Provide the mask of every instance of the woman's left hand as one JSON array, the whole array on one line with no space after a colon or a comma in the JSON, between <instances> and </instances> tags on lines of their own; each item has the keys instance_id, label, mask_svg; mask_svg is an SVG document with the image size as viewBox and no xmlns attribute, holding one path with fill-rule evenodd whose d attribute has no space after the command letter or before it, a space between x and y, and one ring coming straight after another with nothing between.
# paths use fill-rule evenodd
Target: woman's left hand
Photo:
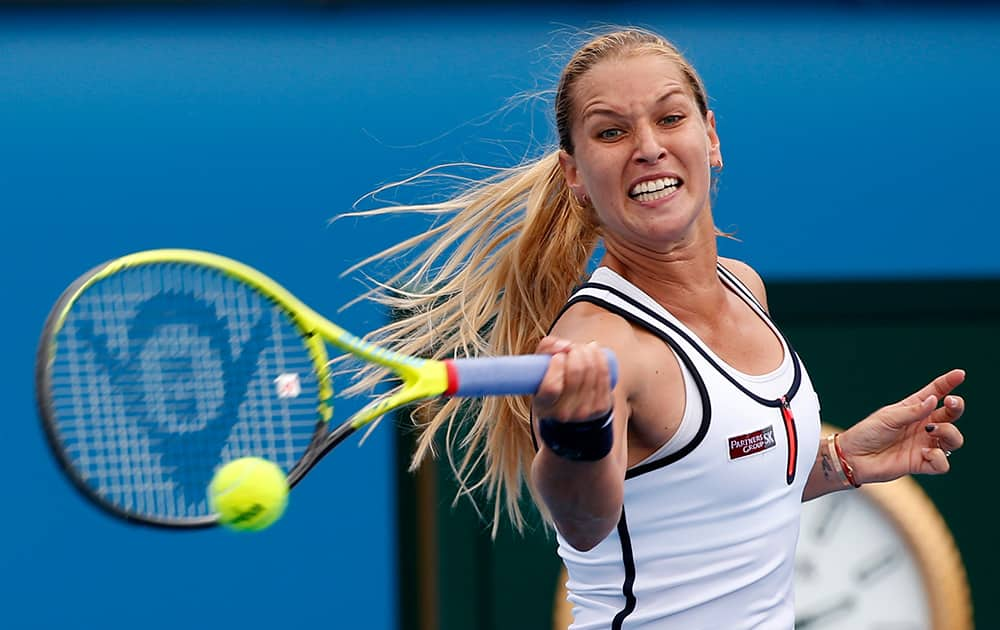
<instances>
[{"instance_id":1,"label":"woman's left hand","mask_svg":"<svg viewBox=\"0 0 1000 630\"><path fill-rule=\"evenodd\" d=\"M943 374L913 394L896 403L880 409L841 434L838 441L845 457L854 470L855 479L860 483L887 481L909 474L943 474L950 470L949 455L963 446L964 437L954 423L962 416L965 408L965 400L951 392L965 380L965 371L958 369Z\"/></svg>"}]
</instances>

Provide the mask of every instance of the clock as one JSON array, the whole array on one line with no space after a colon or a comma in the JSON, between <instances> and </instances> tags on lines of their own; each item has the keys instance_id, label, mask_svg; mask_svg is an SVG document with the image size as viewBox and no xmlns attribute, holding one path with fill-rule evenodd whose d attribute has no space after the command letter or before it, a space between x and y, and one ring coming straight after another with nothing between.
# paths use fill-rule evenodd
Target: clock
<instances>
[{"instance_id":1,"label":"clock","mask_svg":"<svg viewBox=\"0 0 1000 630\"><path fill-rule=\"evenodd\" d=\"M860 489L836 492L804 503L795 564L796 630L973 630L970 592L962 559L946 523L929 498L910 476L890 482L863 485ZM566 630L572 619L571 605L566 601L566 574L563 568L557 587L553 624L554 630ZM823 435L836 431L834 427L823 425Z\"/></svg>"}]
</instances>

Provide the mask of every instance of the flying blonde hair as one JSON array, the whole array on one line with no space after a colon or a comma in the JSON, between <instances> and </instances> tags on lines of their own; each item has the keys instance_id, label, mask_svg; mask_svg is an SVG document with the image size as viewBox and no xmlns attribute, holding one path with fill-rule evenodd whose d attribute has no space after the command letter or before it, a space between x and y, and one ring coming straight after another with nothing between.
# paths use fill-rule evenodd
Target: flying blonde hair
<instances>
[{"instance_id":1,"label":"flying blonde hair","mask_svg":"<svg viewBox=\"0 0 1000 630\"><path fill-rule=\"evenodd\" d=\"M460 178L450 174L454 165L435 167L379 191L440 177L463 182L463 189L446 201L354 211L340 216L373 216L393 214L426 214L438 220L429 229L361 261L345 274L403 255L409 262L365 297L389 307L399 317L368 335L371 340L403 353L438 358L530 354L551 326L575 287L583 280L602 233L592 208L580 202L566 185L559 160L560 149L572 154L573 87L588 70L603 60L645 54L664 55L681 69L703 116L708 115L707 96L700 77L674 45L655 33L630 27L595 34L573 54L560 75L554 105L559 146L539 158L511 168L487 170L482 179ZM520 503L524 483L535 496L529 475L535 451L530 427L530 397L491 397L472 402L454 399L421 403L411 415L420 431L410 470L415 470L428 455L436 455L435 440L443 429L447 458L459 483L458 498L483 492L492 505L492 532L495 537L504 512L519 532L526 522ZM347 393L370 392L387 373L377 366L365 366Z\"/></svg>"}]
</instances>

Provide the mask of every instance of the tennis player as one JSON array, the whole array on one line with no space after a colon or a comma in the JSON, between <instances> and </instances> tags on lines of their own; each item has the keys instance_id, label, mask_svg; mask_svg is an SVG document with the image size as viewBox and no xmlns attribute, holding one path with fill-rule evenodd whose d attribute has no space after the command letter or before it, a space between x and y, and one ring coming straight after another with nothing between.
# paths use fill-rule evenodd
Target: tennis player
<instances>
[{"instance_id":1,"label":"tennis player","mask_svg":"<svg viewBox=\"0 0 1000 630\"><path fill-rule=\"evenodd\" d=\"M764 284L751 266L718 256L712 209L713 178L723 165L722 145L704 85L696 71L671 43L651 32L629 29L598 34L576 51L563 70L554 99L559 146L537 160L489 176L444 203L367 212L434 212L449 217L412 241L384 251L382 259L415 249L415 261L388 282L398 289L375 297L411 315L379 331L379 339L406 353L442 356L544 352L555 356L534 398L487 399L471 410L455 400L429 408L413 466L431 453L435 435L445 430L463 493L484 490L493 503L494 532L504 512L520 528L519 493L525 484L557 531L559 552L567 567L575 630L616 628L753 629L789 630L794 626L793 567L802 500L914 473L941 474L949 470L948 455L964 442L954 423L964 411L963 398L951 392L965 379L963 370L948 371L908 397L854 424L840 435L820 436L820 403L804 366L769 316ZM613 349L619 362L619 381L612 390L604 348ZM597 244L604 245L598 268L586 278Z\"/></svg>"}]
</instances>

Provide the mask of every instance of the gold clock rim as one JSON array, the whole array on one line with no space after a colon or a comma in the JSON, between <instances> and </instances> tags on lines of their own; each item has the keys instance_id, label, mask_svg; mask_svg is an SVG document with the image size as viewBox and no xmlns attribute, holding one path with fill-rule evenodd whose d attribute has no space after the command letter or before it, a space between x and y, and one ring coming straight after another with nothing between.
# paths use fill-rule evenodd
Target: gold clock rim
<instances>
[{"instance_id":1,"label":"gold clock rim","mask_svg":"<svg viewBox=\"0 0 1000 630\"><path fill-rule=\"evenodd\" d=\"M919 484L910 475L889 482L864 485L856 491L868 498L900 533L914 554L928 599L933 630L973 630L973 608L966 570L954 538L940 512ZM553 616L553 630L566 630L572 621L572 608L567 600L566 582L567 576L564 565L560 571L556 589ZM822 436L841 430L830 425L823 424Z\"/></svg>"},{"instance_id":2,"label":"gold clock rim","mask_svg":"<svg viewBox=\"0 0 1000 630\"><path fill-rule=\"evenodd\" d=\"M859 489L894 525L913 552L928 598L934 630L973 630L973 610L966 570L953 536L940 512L917 482L910 475L890 482L866 485Z\"/></svg>"}]
</instances>

